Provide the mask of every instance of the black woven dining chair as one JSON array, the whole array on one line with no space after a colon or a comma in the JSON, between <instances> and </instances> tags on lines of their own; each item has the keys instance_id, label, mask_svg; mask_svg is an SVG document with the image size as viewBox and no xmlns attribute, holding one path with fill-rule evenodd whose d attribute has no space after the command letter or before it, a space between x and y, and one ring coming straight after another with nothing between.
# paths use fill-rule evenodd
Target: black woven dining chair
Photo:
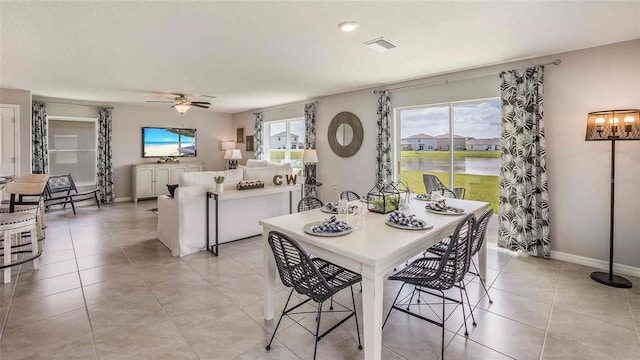
<instances>
[{"instance_id":1,"label":"black woven dining chair","mask_svg":"<svg viewBox=\"0 0 640 360\"><path fill-rule=\"evenodd\" d=\"M268 235L268 242L274 255L277 268L282 282L284 286L292 288L282 313L274 330L271 338L265 350L269 351L278 328L283 317L309 312L292 312L309 301L317 302L317 320L315 332L314 360L316 357L318 342L337 327L352 317L355 317L356 329L358 340L358 348L362 349L359 331L359 326L353 291L353 285L362 282L361 275L317 257L312 259L308 255L297 242L282 233L271 231ZM350 287L352 299L352 310L336 302L343 310L329 311L333 313L342 312L348 312L347 316L323 333L319 334L323 303L334 296L337 292ZM288 309L288 305L294 291L310 298Z\"/></svg>"},{"instance_id":2,"label":"black woven dining chair","mask_svg":"<svg viewBox=\"0 0 640 360\"><path fill-rule=\"evenodd\" d=\"M430 174L423 174L423 181L425 188L426 194L436 193L441 196L451 198L457 198L464 199L465 194L466 190L464 187L456 187L452 189L445 186L436 175Z\"/></svg>"},{"instance_id":3,"label":"black woven dining chair","mask_svg":"<svg viewBox=\"0 0 640 360\"><path fill-rule=\"evenodd\" d=\"M466 313L464 305L463 290L468 303L468 295L464 286L464 277L469 268L471 243L475 220L474 214L469 214L458 224L450 238L443 256L425 257L416 260L403 269L389 277L389 279L403 282L390 310L383 324L383 329L393 309L397 310L429 322L442 328L441 355L444 359L444 344L446 313L446 299L461 305L465 328L465 336L468 336ZM421 296L423 292L442 298L442 318L435 320L411 311L410 306L432 306L429 302ZM444 292L454 287L456 284L460 290L460 301L447 297ZM399 301L397 300L406 284L414 285L414 290ZM416 302L412 302L415 296ZM434 314L437 312L432 308Z\"/></svg>"},{"instance_id":4,"label":"black woven dining chair","mask_svg":"<svg viewBox=\"0 0 640 360\"><path fill-rule=\"evenodd\" d=\"M310 210L320 208L325 205L323 203L320 199L312 196L307 196L309 197L304 197L299 201L298 206L298 212L301 212Z\"/></svg>"},{"instance_id":5,"label":"black woven dining chair","mask_svg":"<svg viewBox=\"0 0 640 360\"><path fill-rule=\"evenodd\" d=\"M340 199L345 200L352 201L356 200L360 200L360 196L356 193L354 191L346 190L340 194Z\"/></svg>"}]
</instances>

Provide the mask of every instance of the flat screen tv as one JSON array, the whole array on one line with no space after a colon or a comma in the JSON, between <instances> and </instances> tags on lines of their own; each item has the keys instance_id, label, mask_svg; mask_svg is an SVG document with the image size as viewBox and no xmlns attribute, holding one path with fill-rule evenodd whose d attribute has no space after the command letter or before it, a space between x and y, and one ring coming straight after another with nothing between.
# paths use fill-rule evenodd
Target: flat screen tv
<instances>
[{"instance_id":1,"label":"flat screen tv","mask_svg":"<svg viewBox=\"0 0 640 360\"><path fill-rule=\"evenodd\" d=\"M142 127L142 154L143 158L163 157L196 157L196 129L176 128Z\"/></svg>"}]
</instances>

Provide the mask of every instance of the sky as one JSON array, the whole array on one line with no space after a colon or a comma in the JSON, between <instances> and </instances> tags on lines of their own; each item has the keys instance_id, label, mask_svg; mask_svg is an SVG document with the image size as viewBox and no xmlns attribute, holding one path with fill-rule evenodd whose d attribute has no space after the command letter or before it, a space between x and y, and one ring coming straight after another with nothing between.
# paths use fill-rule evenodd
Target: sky
<instances>
[{"instance_id":1,"label":"sky","mask_svg":"<svg viewBox=\"0 0 640 360\"><path fill-rule=\"evenodd\" d=\"M290 131L291 133L299 136L299 141L304 142L305 140L305 126L304 119L299 119L301 120L296 120L290 121ZM270 136L278 133L286 131L286 121L279 121L275 122L268 122Z\"/></svg>"},{"instance_id":2,"label":"sky","mask_svg":"<svg viewBox=\"0 0 640 360\"><path fill-rule=\"evenodd\" d=\"M174 133L168 131L168 129L160 128L144 128L144 143L178 143L178 135ZM185 136L183 135L181 139L181 143L190 143L194 142L194 138Z\"/></svg>"},{"instance_id":3,"label":"sky","mask_svg":"<svg viewBox=\"0 0 640 360\"><path fill-rule=\"evenodd\" d=\"M454 104L454 134L466 137L473 137L478 139L489 138L499 138L501 129L500 125L501 111L501 105L499 100L486 102L465 104ZM401 137L405 138L416 134L423 133L434 136L442 135L449 132L449 109L448 105L436 106L400 110Z\"/></svg>"}]
</instances>

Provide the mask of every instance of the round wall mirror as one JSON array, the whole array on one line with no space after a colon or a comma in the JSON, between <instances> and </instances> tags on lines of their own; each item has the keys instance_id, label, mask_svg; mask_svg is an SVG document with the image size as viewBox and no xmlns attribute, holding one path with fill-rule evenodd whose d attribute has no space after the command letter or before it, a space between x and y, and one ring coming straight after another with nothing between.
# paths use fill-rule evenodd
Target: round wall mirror
<instances>
[{"instance_id":1,"label":"round wall mirror","mask_svg":"<svg viewBox=\"0 0 640 360\"><path fill-rule=\"evenodd\" d=\"M330 147L335 154L342 157L349 157L358 152L363 140L363 128L359 119L355 114L348 112L340 112L331 120L328 131L328 139Z\"/></svg>"}]
</instances>

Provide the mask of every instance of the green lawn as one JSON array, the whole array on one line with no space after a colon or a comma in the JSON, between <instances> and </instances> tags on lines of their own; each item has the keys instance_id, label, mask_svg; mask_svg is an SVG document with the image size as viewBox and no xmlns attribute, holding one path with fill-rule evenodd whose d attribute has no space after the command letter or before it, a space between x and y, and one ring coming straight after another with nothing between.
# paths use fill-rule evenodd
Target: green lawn
<instances>
[{"instance_id":1,"label":"green lawn","mask_svg":"<svg viewBox=\"0 0 640 360\"><path fill-rule=\"evenodd\" d=\"M459 173L455 175L455 187L464 187L466 190L465 199L483 201L489 202L495 213L498 213L499 185L499 176L490 176L470 174L461 174ZM422 177L422 173L434 174L447 186L449 186L449 174L445 172L430 172L415 170L404 170L401 174L402 181L406 183L417 193L425 193L425 189Z\"/></svg>"},{"instance_id":2,"label":"green lawn","mask_svg":"<svg viewBox=\"0 0 640 360\"><path fill-rule=\"evenodd\" d=\"M270 157L269 162L280 163L285 157L285 150L270 150ZM291 154L291 160L298 160L302 161L303 157L303 151L292 151Z\"/></svg>"},{"instance_id":3,"label":"green lawn","mask_svg":"<svg viewBox=\"0 0 640 360\"><path fill-rule=\"evenodd\" d=\"M422 158L434 158L449 159L449 151L423 151L403 150L401 153L401 159ZM500 151L496 151L466 150L460 151L454 151L454 158L478 157L483 158L500 158Z\"/></svg>"}]
</instances>

